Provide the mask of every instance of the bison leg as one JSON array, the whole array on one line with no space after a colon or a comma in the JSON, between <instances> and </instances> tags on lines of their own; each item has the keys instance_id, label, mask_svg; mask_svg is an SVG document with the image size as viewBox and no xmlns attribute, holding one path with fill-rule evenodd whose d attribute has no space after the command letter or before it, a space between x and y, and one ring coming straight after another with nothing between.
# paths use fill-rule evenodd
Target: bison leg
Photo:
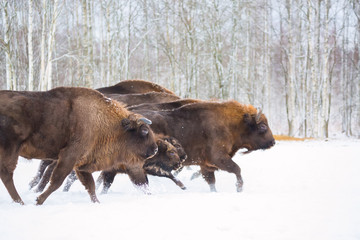
<instances>
[{"instance_id":1,"label":"bison leg","mask_svg":"<svg viewBox=\"0 0 360 240\"><path fill-rule=\"evenodd\" d=\"M37 174L29 184L30 189L31 189L37 185L40 181L48 165L49 165L54 162L50 160L41 160Z\"/></svg>"},{"instance_id":2,"label":"bison leg","mask_svg":"<svg viewBox=\"0 0 360 240\"><path fill-rule=\"evenodd\" d=\"M103 181L103 188L101 194L107 194L108 191L112 184L117 173L116 169L111 171L103 171L99 177L99 178L102 177Z\"/></svg>"},{"instance_id":3,"label":"bison leg","mask_svg":"<svg viewBox=\"0 0 360 240\"><path fill-rule=\"evenodd\" d=\"M241 170L239 166L229 157L224 160L216 162L215 165L220 169L236 175L236 180L237 178L236 184L236 188L237 192L242 192L243 182L241 174Z\"/></svg>"},{"instance_id":4,"label":"bison leg","mask_svg":"<svg viewBox=\"0 0 360 240\"><path fill-rule=\"evenodd\" d=\"M200 170L203 177L205 181L209 184L210 190L212 192L216 192L215 181L215 176L214 172L215 170L207 168L206 166L201 166L201 170Z\"/></svg>"},{"instance_id":5,"label":"bison leg","mask_svg":"<svg viewBox=\"0 0 360 240\"><path fill-rule=\"evenodd\" d=\"M76 148L70 148L60 154L59 160L58 160L56 165L51 176L50 184L48 188L37 198L37 205L41 205L48 198L50 194L59 188L65 179L68 174L70 174L70 173L74 166L78 155L74 155L75 152L76 154Z\"/></svg>"},{"instance_id":6,"label":"bison leg","mask_svg":"<svg viewBox=\"0 0 360 240\"><path fill-rule=\"evenodd\" d=\"M183 170L184 166L181 166L180 168L174 171L174 176L176 176Z\"/></svg>"},{"instance_id":7,"label":"bison leg","mask_svg":"<svg viewBox=\"0 0 360 240\"><path fill-rule=\"evenodd\" d=\"M70 188L77 178L75 171L72 171L67 178L67 180L63 190L64 192L68 192Z\"/></svg>"},{"instance_id":8,"label":"bison leg","mask_svg":"<svg viewBox=\"0 0 360 240\"><path fill-rule=\"evenodd\" d=\"M172 174L170 173L168 177L169 178L178 186L183 190L187 190L186 189L185 185Z\"/></svg>"},{"instance_id":9,"label":"bison leg","mask_svg":"<svg viewBox=\"0 0 360 240\"><path fill-rule=\"evenodd\" d=\"M0 177L10 195L14 202L19 203L24 206L24 203L18 193L15 187L13 180L13 173L16 167L17 161L18 156L13 155L11 158L7 158L1 157L0 161ZM3 161L5 161L9 160L9 164L4 165Z\"/></svg>"},{"instance_id":10,"label":"bison leg","mask_svg":"<svg viewBox=\"0 0 360 240\"><path fill-rule=\"evenodd\" d=\"M127 168L127 173L129 177L133 184L145 193L148 194L150 194L148 187L148 179L146 174L143 168L139 166L138 167L134 166L133 167Z\"/></svg>"},{"instance_id":11,"label":"bison leg","mask_svg":"<svg viewBox=\"0 0 360 240\"><path fill-rule=\"evenodd\" d=\"M41 179L41 180L35 192L42 192L45 188L49 181L53 171L57 163L58 162L53 161L52 162L47 168Z\"/></svg>"},{"instance_id":12,"label":"bison leg","mask_svg":"<svg viewBox=\"0 0 360 240\"><path fill-rule=\"evenodd\" d=\"M192 174L191 178L189 179L192 180L193 180L199 177L200 175L201 177L201 171L200 170Z\"/></svg>"},{"instance_id":13,"label":"bison leg","mask_svg":"<svg viewBox=\"0 0 360 240\"><path fill-rule=\"evenodd\" d=\"M143 167L143 168L147 174L160 177L165 177L170 179L178 186L182 189L185 190L186 188L183 183L174 176L171 172L167 171L156 165L147 165Z\"/></svg>"},{"instance_id":14,"label":"bison leg","mask_svg":"<svg viewBox=\"0 0 360 240\"><path fill-rule=\"evenodd\" d=\"M76 170L76 173L79 179L83 185L84 185L90 196L91 201L95 203L95 202L100 203L98 199L97 198L95 191L95 183L91 173L87 172L81 171Z\"/></svg>"},{"instance_id":15,"label":"bison leg","mask_svg":"<svg viewBox=\"0 0 360 240\"><path fill-rule=\"evenodd\" d=\"M97 190L102 183L103 183L104 179L104 171L102 171L98 177L95 183L95 187Z\"/></svg>"}]
</instances>

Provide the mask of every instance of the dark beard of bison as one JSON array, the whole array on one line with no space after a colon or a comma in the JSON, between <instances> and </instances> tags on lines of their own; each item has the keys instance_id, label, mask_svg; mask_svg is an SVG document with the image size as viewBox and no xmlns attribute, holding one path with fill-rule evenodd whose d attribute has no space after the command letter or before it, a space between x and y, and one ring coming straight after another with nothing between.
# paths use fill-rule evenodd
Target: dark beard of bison
<instances>
[{"instance_id":1,"label":"dark beard of bison","mask_svg":"<svg viewBox=\"0 0 360 240\"><path fill-rule=\"evenodd\" d=\"M242 152L242 154L248 154L252 152L253 150L254 152L254 147L253 147L249 144L245 144L241 147L246 149L246 151Z\"/></svg>"},{"instance_id":2,"label":"dark beard of bison","mask_svg":"<svg viewBox=\"0 0 360 240\"><path fill-rule=\"evenodd\" d=\"M242 145L244 146L242 147L248 150L245 151L241 153L244 154L248 154L252 152L252 151L259 150L263 150L268 149L275 145L275 142L270 142L270 143L258 146L256 149L249 144Z\"/></svg>"}]
</instances>

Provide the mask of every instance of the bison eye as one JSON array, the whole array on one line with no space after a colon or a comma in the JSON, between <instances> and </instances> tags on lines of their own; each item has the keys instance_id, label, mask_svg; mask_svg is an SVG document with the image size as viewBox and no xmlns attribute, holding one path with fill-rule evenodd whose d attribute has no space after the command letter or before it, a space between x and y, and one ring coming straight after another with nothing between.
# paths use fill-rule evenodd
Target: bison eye
<instances>
[{"instance_id":1,"label":"bison eye","mask_svg":"<svg viewBox=\"0 0 360 240\"><path fill-rule=\"evenodd\" d=\"M266 125L262 123L262 124L259 125L258 129L260 133L265 133L267 130L267 126Z\"/></svg>"},{"instance_id":2,"label":"bison eye","mask_svg":"<svg viewBox=\"0 0 360 240\"><path fill-rule=\"evenodd\" d=\"M145 128L144 127L141 131L141 135L143 136L147 136L149 134L149 130Z\"/></svg>"},{"instance_id":3,"label":"bison eye","mask_svg":"<svg viewBox=\"0 0 360 240\"><path fill-rule=\"evenodd\" d=\"M172 156L176 155L175 154L175 152L171 151L168 153Z\"/></svg>"}]
</instances>

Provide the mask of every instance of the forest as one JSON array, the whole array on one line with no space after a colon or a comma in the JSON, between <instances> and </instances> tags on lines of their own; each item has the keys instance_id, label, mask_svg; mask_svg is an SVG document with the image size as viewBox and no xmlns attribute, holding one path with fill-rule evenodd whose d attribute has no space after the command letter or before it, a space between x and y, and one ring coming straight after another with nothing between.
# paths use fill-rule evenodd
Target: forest
<instances>
[{"instance_id":1,"label":"forest","mask_svg":"<svg viewBox=\"0 0 360 240\"><path fill-rule=\"evenodd\" d=\"M0 89L42 91L61 86L77 86L95 88L113 85L124 79L143 79L157 83L173 91L181 97L222 100L232 99L261 108L266 115L275 134L284 134L292 136L322 138L342 136L360 137L360 1L354 0L135 0L0 0Z\"/></svg>"}]
</instances>

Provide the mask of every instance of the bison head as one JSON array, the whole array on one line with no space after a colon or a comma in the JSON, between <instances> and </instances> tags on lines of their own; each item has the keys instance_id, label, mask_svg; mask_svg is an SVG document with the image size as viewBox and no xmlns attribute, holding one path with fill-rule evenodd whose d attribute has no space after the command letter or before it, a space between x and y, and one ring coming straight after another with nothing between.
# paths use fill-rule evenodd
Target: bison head
<instances>
[{"instance_id":1,"label":"bison head","mask_svg":"<svg viewBox=\"0 0 360 240\"><path fill-rule=\"evenodd\" d=\"M159 149L158 153L152 158L147 160L146 161L143 167L146 172L153 175L160 176L166 176L170 175L172 170L175 170L181 167L181 161L177 151L175 147L171 144L163 139L160 139L156 141Z\"/></svg>"},{"instance_id":2,"label":"bison head","mask_svg":"<svg viewBox=\"0 0 360 240\"><path fill-rule=\"evenodd\" d=\"M180 143L176 138L169 136L167 136L162 139L169 143L176 148L178 154L180 158L180 161L183 162L187 159L187 155L183 147Z\"/></svg>"},{"instance_id":3,"label":"bison head","mask_svg":"<svg viewBox=\"0 0 360 240\"><path fill-rule=\"evenodd\" d=\"M151 158L157 153L158 149L156 142L155 137L153 132L149 126L151 123L150 119L145 118L140 115L136 114L131 114L128 118L124 118L121 123L123 128L124 128L127 135L128 135L126 139L127 143L132 147L132 151L137 155L145 159Z\"/></svg>"},{"instance_id":4,"label":"bison head","mask_svg":"<svg viewBox=\"0 0 360 240\"><path fill-rule=\"evenodd\" d=\"M271 147L275 144L275 140L270 129L266 118L264 114L263 115L260 109L256 114L252 115L247 113L243 115L243 118L245 133L242 138L242 147L247 148L248 152L255 150L262 149L267 149Z\"/></svg>"}]
</instances>

